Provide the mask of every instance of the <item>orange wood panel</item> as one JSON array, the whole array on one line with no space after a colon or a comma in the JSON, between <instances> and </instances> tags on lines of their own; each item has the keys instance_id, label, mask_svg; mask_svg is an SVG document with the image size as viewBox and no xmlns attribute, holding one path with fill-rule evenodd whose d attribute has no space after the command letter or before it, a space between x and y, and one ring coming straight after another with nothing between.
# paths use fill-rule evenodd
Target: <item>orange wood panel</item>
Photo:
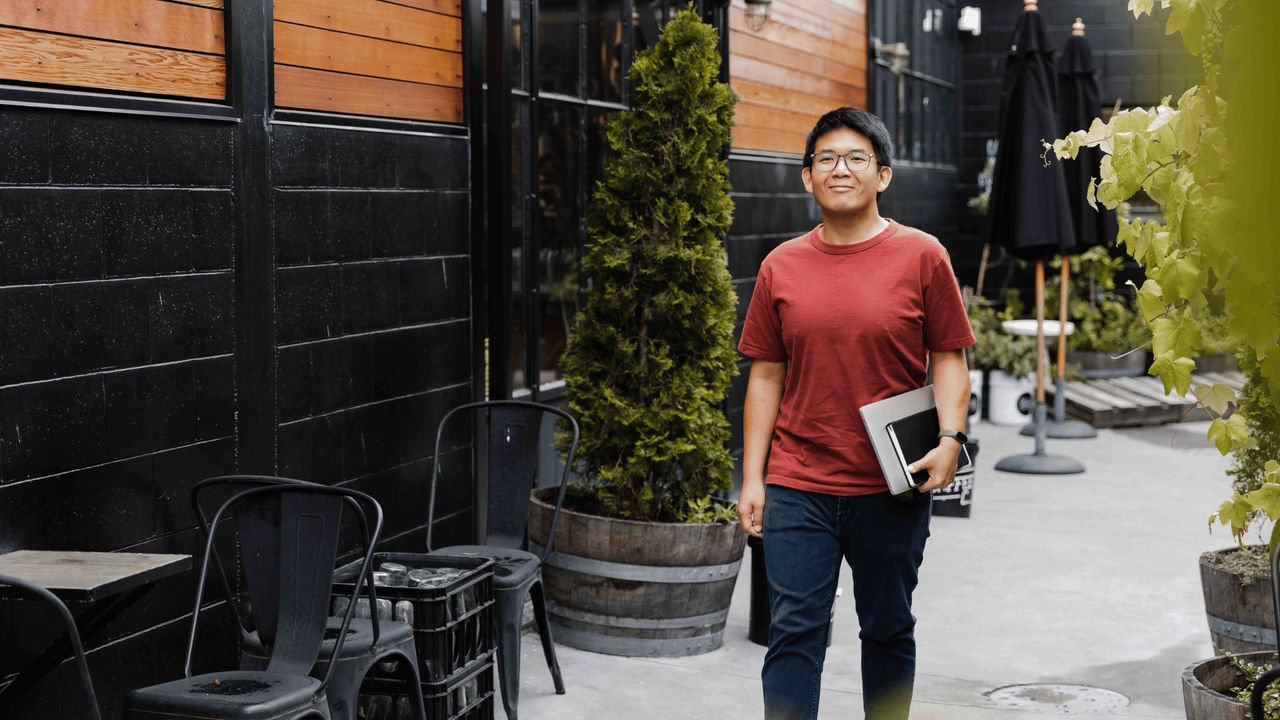
<instances>
[{"instance_id":1,"label":"orange wood panel","mask_svg":"<svg viewBox=\"0 0 1280 720\"><path fill-rule=\"evenodd\" d=\"M823 32L816 32L810 24L798 26L771 19L758 33L753 33L747 25L744 12L730 8L730 30L732 34L729 48L733 49L733 38L745 33L750 33L769 41L856 68L866 69L867 51L865 32L829 24Z\"/></svg>"},{"instance_id":2,"label":"orange wood panel","mask_svg":"<svg viewBox=\"0 0 1280 720\"><path fill-rule=\"evenodd\" d=\"M740 96L740 101L809 115L818 116L843 104L866 109L866 88L858 88L841 102L826 96L811 95L755 83L735 77L731 82L731 87Z\"/></svg>"},{"instance_id":3,"label":"orange wood panel","mask_svg":"<svg viewBox=\"0 0 1280 720\"><path fill-rule=\"evenodd\" d=\"M774 130L791 133L796 131L806 136L823 113L802 113L749 103L739 102L735 109L735 124L739 126ZM799 153L800 149L792 151Z\"/></svg>"},{"instance_id":4,"label":"orange wood panel","mask_svg":"<svg viewBox=\"0 0 1280 720\"><path fill-rule=\"evenodd\" d=\"M378 1L387 4L396 4L423 10L427 10L460 17L462 8L462 0L380 0Z\"/></svg>"},{"instance_id":5,"label":"orange wood panel","mask_svg":"<svg viewBox=\"0 0 1280 720\"><path fill-rule=\"evenodd\" d=\"M733 53L819 76L835 78L851 84L858 84L865 81L865 69L860 69L765 40L757 36L741 33L732 35L731 45Z\"/></svg>"},{"instance_id":6,"label":"orange wood panel","mask_svg":"<svg viewBox=\"0 0 1280 720\"><path fill-rule=\"evenodd\" d=\"M224 54L223 13L218 10L151 0L111 0L110 4L97 0L10 0L0 3L0 24L72 35L215 54Z\"/></svg>"},{"instance_id":7,"label":"orange wood panel","mask_svg":"<svg viewBox=\"0 0 1280 720\"><path fill-rule=\"evenodd\" d=\"M373 0L274 0L274 20L316 27L410 44L456 51L462 50L462 25L461 18Z\"/></svg>"},{"instance_id":8,"label":"orange wood panel","mask_svg":"<svg viewBox=\"0 0 1280 720\"><path fill-rule=\"evenodd\" d=\"M275 69L275 101L277 106L302 109L456 123L463 122L463 97L460 89L357 76L289 66L277 65Z\"/></svg>"},{"instance_id":9,"label":"orange wood panel","mask_svg":"<svg viewBox=\"0 0 1280 720\"><path fill-rule=\"evenodd\" d=\"M275 61L281 64L359 75L454 87L462 87L462 58L461 54L290 24L277 21L274 25Z\"/></svg>"},{"instance_id":10,"label":"orange wood panel","mask_svg":"<svg viewBox=\"0 0 1280 720\"><path fill-rule=\"evenodd\" d=\"M0 77L14 80L210 99L223 99L225 95L225 62L222 57L173 50L153 48L0 27Z\"/></svg>"},{"instance_id":11,"label":"orange wood panel","mask_svg":"<svg viewBox=\"0 0 1280 720\"><path fill-rule=\"evenodd\" d=\"M748 127L735 127L732 132L733 136L732 146L736 149L754 150L797 155L802 155L807 134L788 131Z\"/></svg>"},{"instance_id":12,"label":"orange wood panel","mask_svg":"<svg viewBox=\"0 0 1280 720\"><path fill-rule=\"evenodd\" d=\"M224 9L224 0L169 0L172 2L189 5L218 9Z\"/></svg>"},{"instance_id":13,"label":"orange wood panel","mask_svg":"<svg viewBox=\"0 0 1280 720\"><path fill-rule=\"evenodd\" d=\"M830 98L833 104L848 104L852 102L858 89L865 89L865 82L856 85L851 82L842 82L836 79L819 77L755 59L731 53L730 66L732 78L773 86L791 91Z\"/></svg>"},{"instance_id":14,"label":"orange wood panel","mask_svg":"<svg viewBox=\"0 0 1280 720\"><path fill-rule=\"evenodd\" d=\"M831 24L835 24L866 33L866 11L859 11L849 4L840 0L775 0L771 5L770 19L778 19L787 24L795 24L801 22L816 23L823 27ZM745 7L745 3L738 3L741 7Z\"/></svg>"}]
</instances>

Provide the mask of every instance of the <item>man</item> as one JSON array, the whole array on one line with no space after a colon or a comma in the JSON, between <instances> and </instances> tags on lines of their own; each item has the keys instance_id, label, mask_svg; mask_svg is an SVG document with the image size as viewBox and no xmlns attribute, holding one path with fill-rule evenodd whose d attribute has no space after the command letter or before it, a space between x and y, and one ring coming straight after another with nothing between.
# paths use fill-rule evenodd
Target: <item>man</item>
<instances>
[{"instance_id":1,"label":"man","mask_svg":"<svg viewBox=\"0 0 1280 720\"><path fill-rule=\"evenodd\" d=\"M807 138L802 181L822 211L822 225L777 247L762 263L738 348L751 359L744 420L743 486L738 505L743 530L762 537L771 595L771 637L762 672L767 720L816 719L829 616L842 558L851 566L860 631L865 718L869 720L899 720L908 716L915 664L914 619L909 609L928 532L931 490L949 485L954 476L970 394L964 348L974 342L947 253L935 238L880 216L876 199L891 184L891 142L884 124L873 115L847 106L824 114ZM907 502L891 497L858 411L862 405L923 386L931 370L942 433L937 446L908 469L927 469L929 478Z\"/></svg>"}]
</instances>

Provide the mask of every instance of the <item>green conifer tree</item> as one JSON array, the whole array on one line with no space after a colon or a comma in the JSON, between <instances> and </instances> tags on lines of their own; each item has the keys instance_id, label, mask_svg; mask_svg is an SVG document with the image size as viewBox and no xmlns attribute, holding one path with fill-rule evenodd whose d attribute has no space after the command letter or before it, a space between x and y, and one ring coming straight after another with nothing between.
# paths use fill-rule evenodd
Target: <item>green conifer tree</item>
<instances>
[{"instance_id":1,"label":"green conifer tree","mask_svg":"<svg viewBox=\"0 0 1280 720\"><path fill-rule=\"evenodd\" d=\"M589 281L584 307L571 334L564 361L567 405L581 425L580 466L603 502L605 515L638 519L682 520L690 502L730 487L732 459L727 447L728 424L720 407L736 369L732 338L736 301L721 239L733 217L725 159L736 96L718 77L717 33L690 9L676 13L654 46L638 53L628 75L633 87L632 109L618 113L607 126L610 155L588 216L589 242L583 266Z\"/></svg>"}]
</instances>

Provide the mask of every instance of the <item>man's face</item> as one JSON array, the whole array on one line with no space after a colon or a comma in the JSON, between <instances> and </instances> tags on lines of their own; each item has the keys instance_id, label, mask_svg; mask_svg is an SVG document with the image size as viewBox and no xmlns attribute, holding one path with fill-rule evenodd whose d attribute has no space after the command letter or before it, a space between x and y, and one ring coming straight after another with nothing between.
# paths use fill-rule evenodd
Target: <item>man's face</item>
<instances>
[{"instance_id":1,"label":"man's face","mask_svg":"<svg viewBox=\"0 0 1280 720\"><path fill-rule=\"evenodd\" d=\"M876 194L888 187L892 174L891 168L881 166L877 160L872 159L864 170L852 170L847 160L840 159L830 171L819 168L816 163L802 171L802 178L806 191L811 193L825 216L856 216L871 210L876 211ZM837 128L818 137L814 147L815 156L823 153L844 154L854 151L868 155L873 155L872 145L869 139L856 131L846 128Z\"/></svg>"}]
</instances>

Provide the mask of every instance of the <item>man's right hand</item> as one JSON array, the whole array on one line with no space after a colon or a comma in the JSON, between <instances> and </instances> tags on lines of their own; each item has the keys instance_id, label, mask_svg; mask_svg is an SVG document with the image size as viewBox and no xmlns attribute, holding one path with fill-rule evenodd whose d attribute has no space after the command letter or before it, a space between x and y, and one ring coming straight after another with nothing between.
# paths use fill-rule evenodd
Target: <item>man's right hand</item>
<instances>
[{"instance_id":1,"label":"man's right hand","mask_svg":"<svg viewBox=\"0 0 1280 720\"><path fill-rule=\"evenodd\" d=\"M765 497L764 482L759 479L749 481L744 479L743 485L737 505L741 526L744 532L756 537L762 537L762 531Z\"/></svg>"}]
</instances>

